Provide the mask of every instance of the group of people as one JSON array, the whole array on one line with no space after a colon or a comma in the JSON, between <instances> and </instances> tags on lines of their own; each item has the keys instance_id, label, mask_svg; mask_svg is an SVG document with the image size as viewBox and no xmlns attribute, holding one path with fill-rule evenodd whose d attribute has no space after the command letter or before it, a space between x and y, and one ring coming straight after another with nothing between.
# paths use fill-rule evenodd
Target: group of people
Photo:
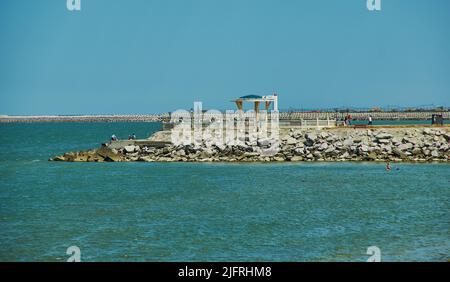
<instances>
[{"instance_id":1,"label":"group of people","mask_svg":"<svg viewBox=\"0 0 450 282\"><path fill-rule=\"evenodd\" d=\"M350 114L347 114L344 119L344 126L348 126L352 124L351 123L352 118Z\"/></svg>"},{"instance_id":2,"label":"group of people","mask_svg":"<svg viewBox=\"0 0 450 282\"><path fill-rule=\"evenodd\" d=\"M134 133L128 136L128 140L136 140L136 136ZM112 135L110 140L113 141L117 141L119 140L117 136L114 134Z\"/></svg>"},{"instance_id":3,"label":"group of people","mask_svg":"<svg viewBox=\"0 0 450 282\"><path fill-rule=\"evenodd\" d=\"M349 114L348 114L344 117L343 124L344 126L348 126L351 125L352 120L352 116ZM368 125L373 125L373 119L372 115L369 115L368 118Z\"/></svg>"}]
</instances>

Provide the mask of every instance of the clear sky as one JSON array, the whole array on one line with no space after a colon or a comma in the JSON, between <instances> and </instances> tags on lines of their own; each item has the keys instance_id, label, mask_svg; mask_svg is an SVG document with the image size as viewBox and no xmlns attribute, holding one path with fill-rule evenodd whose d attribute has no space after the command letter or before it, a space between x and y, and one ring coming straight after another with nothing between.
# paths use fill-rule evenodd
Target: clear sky
<instances>
[{"instance_id":1,"label":"clear sky","mask_svg":"<svg viewBox=\"0 0 450 282\"><path fill-rule=\"evenodd\" d=\"M347 106L364 107L395 105L412 106L431 104L449 106L450 98L450 0L382 0L382 11L372 13L366 9L366 0L172 0L81 0L81 11L67 11L66 0L0 0L0 114L135 114L156 113L191 108L194 100L203 101L204 108L235 109L230 99L249 94L265 95L276 91L280 96L280 108L315 108Z\"/></svg>"}]
</instances>

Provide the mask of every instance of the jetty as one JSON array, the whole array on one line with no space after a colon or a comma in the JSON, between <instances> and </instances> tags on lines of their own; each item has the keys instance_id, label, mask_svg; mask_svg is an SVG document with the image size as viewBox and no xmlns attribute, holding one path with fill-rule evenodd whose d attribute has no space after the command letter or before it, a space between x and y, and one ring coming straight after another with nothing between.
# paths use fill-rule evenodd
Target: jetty
<instances>
[{"instance_id":1,"label":"jetty","mask_svg":"<svg viewBox=\"0 0 450 282\"><path fill-rule=\"evenodd\" d=\"M175 145L170 142L171 131L158 131L149 138L144 140L112 141L104 144L99 148L81 152L71 152L51 158L51 161L86 162L131 162L135 161L150 162L282 162L319 161L337 162L341 161L416 162L450 162L450 126L371 126L364 128L354 126L304 130L288 128L280 129L279 140L268 138L252 140L243 139L235 145L218 146L203 142L198 147L191 144L185 145ZM268 156L263 151L275 146L277 150L275 154Z\"/></svg>"},{"instance_id":2,"label":"jetty","mask_svg":"<svg viewBox=\"0 0 450 282\"><path fill-rule=\"evenodd\" d=\"M191 112L180 110L168 116L151 118L162 121L163 129L153 134L148 139L119 141L114 138L100 147L83 152L69 152L49 159L53 161L86 162L122 162L133 161L156 162L247 162L300 161L371 161L450 162L450 126L444 125L443 120L449 118L449 112L438 111L424 112L357 112L349 114L348 112L278 112L278 94L270 95L245 95L233 100L237 107L237 111L228 111L224 114L219 111L203 111L201 102L194 102L194 108ZM417 125L377 126L369 124L350 125L349 119L367 119L370 115L372 119L432 119L432 125ZM244 103L254 104L251 111L244 112ZM259 109L262 104L264 110Z\"/></svg>"}]
</instances>

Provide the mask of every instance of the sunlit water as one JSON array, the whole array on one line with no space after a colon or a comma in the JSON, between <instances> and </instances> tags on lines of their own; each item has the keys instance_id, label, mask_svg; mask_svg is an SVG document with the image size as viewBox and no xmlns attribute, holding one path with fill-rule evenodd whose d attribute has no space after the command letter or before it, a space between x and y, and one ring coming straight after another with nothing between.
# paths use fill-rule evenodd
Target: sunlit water
<instances>
[{"instance_id":1,"label":"sunlit water","mask_svg":"<svg viewBox=\"0 0 450 282\"><path fill-rule=\"evenodd\" d=\"M366 252L368 246L379 246L384 261L447 261L450 257L450 164L393 164L393 171L386 173L383 164L357 163L213 164L173 163L72 163L48 162L47 158L67 151L89 149L108 139L112 132L124 139L133 132L139 137L143 137L160 128L159 123L42 123L38 124L0 124L0 261L67 261L66 249L73 244L81 248L81 261L347 261L365 261L369 257Z\"/></svg>"}]
</instances>

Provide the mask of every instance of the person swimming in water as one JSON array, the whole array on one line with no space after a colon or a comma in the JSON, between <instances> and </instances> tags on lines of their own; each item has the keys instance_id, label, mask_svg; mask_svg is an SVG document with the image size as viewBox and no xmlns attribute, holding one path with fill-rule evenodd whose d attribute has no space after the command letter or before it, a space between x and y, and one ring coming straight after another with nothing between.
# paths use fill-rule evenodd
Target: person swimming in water
<instances>
[{"instance_id":1,"label":"person swimming in water","mask_svg":"<svg viewBox=\"0 0 450 282\"><path fill-rule=\"evenodd\" d=\"M386 167L386 171L390 171L391 170L391 166L389 162L387 162Z\"/></svg>"}]
</instances>

